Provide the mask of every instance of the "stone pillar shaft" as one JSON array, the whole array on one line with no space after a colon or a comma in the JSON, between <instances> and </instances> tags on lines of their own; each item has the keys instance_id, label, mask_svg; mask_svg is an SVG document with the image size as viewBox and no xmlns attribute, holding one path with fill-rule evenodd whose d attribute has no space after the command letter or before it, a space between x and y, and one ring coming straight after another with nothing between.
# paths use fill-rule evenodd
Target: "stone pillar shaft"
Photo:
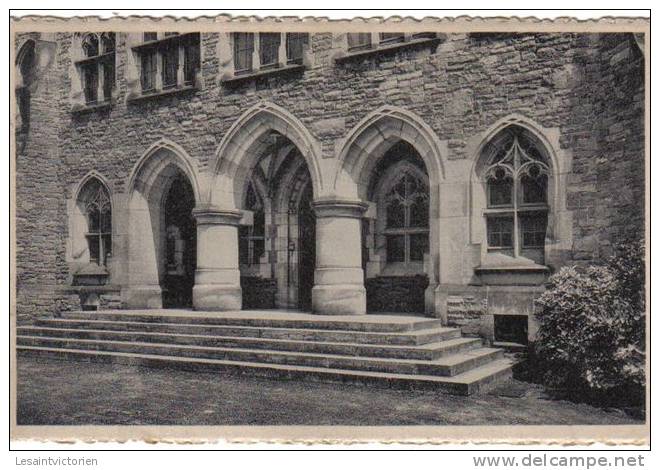
<instances>
[{"instance_id":1,"label":"stone pillar shaft","mask_svg":"<svg viewBox=\"0 0 660 470\"><path fill-rule=\"evenodd\" d=\"M316 215L316 258L315 281L312 293L312 307L314 313L333 315L357 315L366 313L366 292L364 286L364 276L361 257L361 218L367 206L363 202L327 199L314 201L313 205Z\"/></svg>"},{"instance_id":2,"label":"stone pillar shaft","mask_svg":"<svg viewBox=\"0 0 660 470\"><path fill-rule=\"evenodd\" d=\"M193 290L193 305L196 310L213 310L217 311L240 310L242 305L242 298L238 254L238 224L242 214L238 211L225 210L209 207L199 207L193 211L197 225L197 266L195 274L195 284Z\"/></svg>"}]
</instances>

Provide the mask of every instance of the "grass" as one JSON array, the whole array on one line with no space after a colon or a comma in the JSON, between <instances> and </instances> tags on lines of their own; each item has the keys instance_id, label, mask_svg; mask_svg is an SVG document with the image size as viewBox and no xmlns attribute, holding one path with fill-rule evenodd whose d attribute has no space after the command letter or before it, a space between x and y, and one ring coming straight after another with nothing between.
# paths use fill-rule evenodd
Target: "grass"
<instances>
[{"instance_id":1,"label":"grass","mask_svg":"<svg viewBox=\"0 0 660 470\"><path fill-rule=\"evenodd\" d=\"M508 425L643 424L618 410L594 408L588 405L552 399L538 386L516 381L506 383L489 393L464 397L446 395L434 392L395 390L341 384L272 380L243 376L228 376L218 374L143 368L111 364L63 362L49 359L17 358L17 424L22 425L371 425Z\"/></svg>"}]
</instances>

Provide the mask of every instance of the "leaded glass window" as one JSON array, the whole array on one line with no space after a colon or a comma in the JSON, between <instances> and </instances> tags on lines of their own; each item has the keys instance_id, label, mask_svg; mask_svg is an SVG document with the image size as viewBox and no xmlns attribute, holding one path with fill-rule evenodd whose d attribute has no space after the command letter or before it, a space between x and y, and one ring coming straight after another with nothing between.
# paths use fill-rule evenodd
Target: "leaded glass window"
<instances>
[{"instance_id":1,"label":"leaded glass window","mask_svg":"<svg viewBox=\"0 0 660 470\"><path fill-rule=\"evenodd\" d=\"M116 42L115 33L111 32L86 33L81 36L82 59L77 62L80 74L84 99L87 104L93 104L99 101L110 101L115 84L115 56ZM98 97L100 92L102 96Z\"/></svg>"},{"instance_id":2,"label":"leaded glass window","mask_svg":"<svg viewBox=\"0 0 660 470\"><path fill-rule=\"evenodd\" d=\"M490 217L487 219L488 227L488 243L490 247L503 248L513 248L513 217L503 216L500 217Z\"/></svg>"},{"instance_id":3,"label":"leaded glass window","mask_svg":"<svg viewBox=\"0 0 660 470\"><path fill-rule=\"evenodd\" d=\"M190 86L196 84L196 76L201 66L200 33L190 33L168 32L161 33L145 32L143 36L144 43L133 48L139 55L141 68L140 73L142 93L151 93L186 86Z\"/></svg>"},{"instance_id":4,"label":"leaded glass window","mask_svg":"<svg viewBox=\"0 0 660 470\"><path fill-rule=\"evenodd\" d=\"M141 57L141 84L143 92L151 91L156 88L156 79L157 67L156 60L157 58L155 49L143 53Z\"/></svg>"},{"instance_id":5,"label":"leaded glass window","mask_svg":"<svg viewBox=\"0 0 660 470\"><path fill-rule=\"evenodd\" d=\"M163 88L169 88L177 85L177 78L179 62L179 49L177 45L172 43L165 45L162 51L162 77Z\"/></svg>"},{"instance_id":6,"label":"leaded glass window","mask_svg":"<svg viewBox=\"0 0 660 470\"><path fill-rule=\"evenodd\" d=\"M252 71L252 56L254 49L254 37L253 33L234 33L234 67L236 73L247 72Z\"/></svg>"},{"instance_id":7,"label":"leaded glass window","mask_svg":"<svg viewBox=\"0 0 660 470\"><path fill-rule=\"evenodd\" d=\"M281 33L259 33L259 48L260 66L263 67L276 66L278 63L279 49L281 38Z\"/></svg>"},{"instance_id":8,"label":"leaded glass window","mask_svg":"<svg viewBox=\"0 0 660 470\"><path fill-rule=\"evenodd\" d=\"M35 79L36 64L35 45L34 41L28 40L19 50L17 59L19 75L19 85L16 89L16 94L18 109L19 113L17 117L17 128L24 132L29 128L30 118L30 86Z\"/></svg>"},{"instance_id":9,"label":"leaded glass window","mask_svg":"<svg viewBox=\"0 0 660 470\"><path fill-rule=\"evenodd\" d=\"M483 175L486 188L487 208L485 212L488 248L495 250L501 249L506 250L515 256L529 255L536 259L542 258L541 254L544 247L547 227L548 199L548 190L550 171L547 159L536 141L520 128L512 127L503 131L486 148L488 157Z\"/></svg>"},{"instance_id":10,"label":"leaded glass window","mask_svg":"<svg viewBox=\"0 0 660 470\"><path fill-rule=\"evenodd\" d=\"M365 49L369 49L371 46L371 33L348 33L347 37L348 43L348 47L349 51L355 51Z\"/></svg>"},{"instance_id":11,"label":"leaded glass window","mask_svg":"<svg viewBox=\"0 0 660 470\"><path fill-rule=\"evenodd\" d=\"M200 46L198 37L188 38L184 45L184 82L187 86L195 83L196 76L201 67Z\"/></svg>"},{"instance_id":12,"label":"leaded glass window","mask_svg":"<svg viewBox=\"0 0 660 470\"><path fill-rule=\"evenodd\" d=\"M430 39L435 38L437 37L437 33L433 32L421 32L419 33L413 33L412 36L413 39Z\"/></svg>"},{"instance_id":13,"label":"leaded glass window","mask_svg":"<svg viewBox=\"0 0 660 470\"><path fill-rule=\"evenodd\" d=\"M252 225L246 226L239 227L239 259L241 264L248 265L252 265L259 264L262 256L265 252L265 212L263 203L251 182L246 193L245 206L246 209L252 211L253 217L253 221Z\"/></svg>"},{"instance_id":14,"label":"leaded glass window","mask_svg":"<svg viewBox=\"0 0 660 470\"><path fill-rule=\"evenodd\" d=\"M379 35L380 43L383 44L403 42L405 37L403 33L380 33Z\"/></svg>"},{"instance_id":15,"label":"leaded glass window","mask_svg":"<svg viewBox=\"0 0 660 470\"><path fill-rule=\"evenodd\" d=\"M106 265L108 257L111 253L112 249L112 216L110 196L106 188L99 180L94 178L87 182L80 194L79 199L84 212L87 224L87 228L85 234L88 246L90 262L99 265Z\"/></svg>"},{"instance_id":16,"label":"leaded glass window","mask_svg":"<svg viewBox=\"0 0 660 470\"><path fill-rule=\"evenodd\" d=\"M385 222L386 256L388 262L421 262L429 249L428 237L429 215L429 196L427 183L417 172L405 167L396 178L385 195Z\"/></svg>"},{"instance_id":17,"label":"leaded glass window","mask_svg":"<svg viewBox=\"0 0 660 470\"><path fill-rule=\"evenodd\" d=\"M309 42L309 33L286 33L287 62L293 64L301 64L303 60L303 54L304 48Z\"/></svg>"},{"instance_id":18,"label":"leaded glass window","mask_svg":"<svg viewBox=\"0 0 660 470\"><path fill-rule=\"evenodd\" d=\"M96 63L92 63L81 66L82 73L83 89L86 104L87 103L95 103L98 99L98 78L99 78L97 65Z\"/></svg>"}]
</instances>

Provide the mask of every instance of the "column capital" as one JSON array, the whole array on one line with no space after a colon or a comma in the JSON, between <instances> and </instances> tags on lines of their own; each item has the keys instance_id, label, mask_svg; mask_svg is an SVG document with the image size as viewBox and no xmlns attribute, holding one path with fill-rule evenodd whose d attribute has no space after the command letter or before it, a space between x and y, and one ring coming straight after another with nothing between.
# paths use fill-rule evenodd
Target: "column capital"
<instances>
[{"instance_id":1,"label":"column capital","mask_svg":"<svg viewBox=\"0 0 660 470\"><path fill-rule=\"evenodd\" d=\"M233 209L223 209L216 206L208 205L204 205L195 207L192 212L196 220L197 224L206 225L238 225L242 217L241 211Z\"/></svg>"},{"instance_id":2,"label":"column capital","mask_svg":"<svg viewBox=\"0 0 660 470\"><path fill-rule=\"evenodd\" d=\"M313 201L312 205L316 216L320 218L329 217L338 217L361 218L368 207L368 204L357 200L353 200L330 198L326 198L322 199L318 199Z\"/></svg>"}]
</instances>

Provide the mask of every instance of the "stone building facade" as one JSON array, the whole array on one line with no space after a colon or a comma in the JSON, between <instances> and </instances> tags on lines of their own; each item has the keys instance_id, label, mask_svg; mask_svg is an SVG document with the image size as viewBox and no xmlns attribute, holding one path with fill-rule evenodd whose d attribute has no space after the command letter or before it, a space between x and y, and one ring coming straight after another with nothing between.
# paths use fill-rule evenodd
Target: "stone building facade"
<instances>
[{"instance_id":1,"label":"stone building facade","mask_svg":"<svg viewBox=\"0 0 660 470\"><path fill-rule=\"evenodd\" d=\"M610 254L614 243L644 231L644 56L632 34L529 34L135 33L24 33L16 37L16 224L17 310L19 323L29 323L35 316L70 309L125 308L192 308L204 310L234 310L244 308L296 308L323 314L363 314L371 312L417 312L494 340L521 342L534 335L533 303L549 274L566 264L595 262Z\"/></svg>"}]
</instances>

